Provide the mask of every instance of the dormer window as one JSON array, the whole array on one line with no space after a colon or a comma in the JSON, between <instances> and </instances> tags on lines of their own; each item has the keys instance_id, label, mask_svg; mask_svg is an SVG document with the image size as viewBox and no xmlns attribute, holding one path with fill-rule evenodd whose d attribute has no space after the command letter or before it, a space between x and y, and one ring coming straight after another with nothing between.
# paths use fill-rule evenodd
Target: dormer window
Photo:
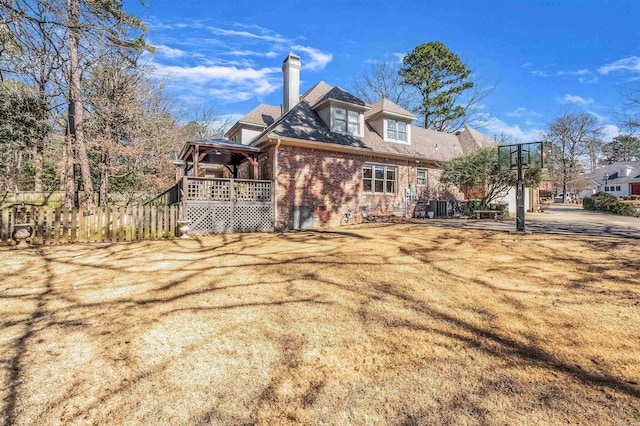
<instances>
[{"instance_id":1,"label":"dormer window","mask_svg":"<svg viewBox=\"0 0 640 426\"><path fill-rule=\"evenodd\" d=\"M406 122L392 119L386 119L386 139L390 141L395 141L405 143L408 141L407 130L408 126Z\"/></svg>"},{"instance_id":2,"label":"dormer window","mask_svg":"<svg viewBox=\"0 0 640 426\"><path fill-rule=\"evenodd\" d=\"M360 112L337 106L332 107L333 113L333 126L332 131L341 133L345 133L353 135L360 135Z\"/></svg>"}]
</instances>

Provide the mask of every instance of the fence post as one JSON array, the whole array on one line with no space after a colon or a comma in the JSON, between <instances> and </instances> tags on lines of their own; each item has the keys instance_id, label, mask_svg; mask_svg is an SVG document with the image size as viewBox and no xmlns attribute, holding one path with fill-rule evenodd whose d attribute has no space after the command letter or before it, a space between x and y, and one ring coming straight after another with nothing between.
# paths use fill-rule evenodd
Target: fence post
<instances>
[{"instance_id":1,"label":"fence post","mask_svg":"<svg viewBox=\"0 0 640 426\"><path fill-rule=\"evenodd\" d=\"M6 244L8 242L9 225L9 213L8 209L3 209L1 213L0 226L0 236L3 244Z\"/></svg>"},{"instance_id":2,"label":"fence post","mask_svg":"<svg viewBox=\"0 0 640 426\"><path fill-rule=\"evenodd\" d=\"M53 229L54 235L53 239L55 244L59 243L60 237L60 216L61 212L59 207L58 206L55 210L54 217L54 225Z\"/></svg>"},{"instance_id":3,"label":"fence post","mask_svg":"<svg viewBox=\"0 0 640 426\"><path fill-rule=\"evenodd\" d=\"M77 238L77 229L78 213L78 209L74 207L73 207L71 211L71 229L70 242L76 242Z\"/></svg>"}]
</instances>

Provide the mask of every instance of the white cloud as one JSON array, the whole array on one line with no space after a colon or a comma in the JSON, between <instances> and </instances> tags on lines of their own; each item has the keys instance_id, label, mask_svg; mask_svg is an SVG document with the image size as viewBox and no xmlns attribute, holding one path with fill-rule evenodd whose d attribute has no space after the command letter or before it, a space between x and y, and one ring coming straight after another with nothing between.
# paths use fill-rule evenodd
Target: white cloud
<instances>
[{"instance_id":1,"label":"white cloud","mask_svg":"<svg viewBox=\"0 0 640 426\"><path fill-rule=\"evenodd\" d=\"M404 58L406 55L405 53L397 52L393 52L392 55L399 63L402 63Z\"/></svg>"},{"instance_id":2,"label":"white cloud","mask_svg":"<svg viewBox=\"0 0 640 426\"><path fill-rule=\"evenodd\" d=\"M613 124L605 124L605 122L609 121L609 117L603 116L593 111L588 111L589 114L595 117L601 127L602 135L604 142L610 142L614 137L618 136L621 132L619 127Z\"/></svg>"},{"instance_id":3,"label":"white cloud","mask_svg":"<svg viewBox=\"0 0 640 426\"><path fill-rule=\"evenodd\" d=\"M173 58L183 57L186 53L186 52L180 49L173 48L163 45L158 45L156 46L155 47L157 52L165 56Z\"/></svg>"},{"instance_id":4,"label":"white cloud","mask_svg":"<svg viewBox=\"0 0 640 426\"><path fill-rule=\"evenodd\" d=\"M165 77L169 77L183 85L188 85L195 89L201 86L212 86L205 90L210 95L226 101L243 101L272 93L280 87L280 79L272 74L280 74L280 68L263 68L259 69L247 68L240 68L233 66L205 66L201 65L189 67L156 64L156 74Z\"/></svg>"},{"instance_id":5,"label":"white cloud","mask_svg":"<svg viewBox=\"0 0 640 426\"><path fill-rule=\"evenodd\" d=\"M269 58L274 57L279 54L273 51L263 52L248 50L232 50L234 51L222 52L219 55L237 56L248 56L265 57Z\"/></svg>"},{"instance_id":6,"label":"white cloud","mask_svg":"<svg viewBox=\"0 0 640 426\"><path fill-rule=\"evenodd\" d=\"M535 70L530 73L534 76L541 77L546 77L549 75L543 71L541 71Z\"/></svg>"},{"instance_id":7,"label":"white cloud","mask_svg":"<svg viewBox=\"0 0 640 426\"><path fill-rule=\"evenodd\" d=\"M164 76L174 76L195 82L202 83L214 80L221 80L233 82L249 81L259 81L265 78L272 73L280 72L280 68L270 68L254 69L252 68L240 69L234 66L204 66L200 65L192 67L173 66L171 65L165 66L157 64L158 73Z\"/></svg>"},{"instance_id":8,"label":"white cloud","mask_svg":"<svg viewBox=\"0 0 640 426\"><path fill-rule=\"evenodd\" d=\"M529 110L523 107L519 107L515 110L507 113L508 116L515 117L541 117L544 115L533 111Z\"/></svg>"},{"instance_id":9,"label":"white cloud","mask_svg":"<svg viewBox=\"0 0 640 426\"><path fill-rule=\"evenodd\" d=\"M334 55L330 54L324 53L317 49L310 47L298 45L295 45L290 47L292 49L306 53L310 56L310 61L306 65L303 61L302 65L305 70L315 71L324 69L327 64L332 61Z\"/></svg>"},{"instance_id":10,"label":"white cloud","mask_svg":"<svg viewBox=\"0 0 640 426\"><path fill-rule=\"evenodd\" d=\"M287 52L295 52L301 55L303 68L307 71L323 70L333 59L333 55L302 42L302 37L289 38L261 26L236 23L229 26L212 26L204 21L194 21L193 25L182 23L152 22L153 27L158 29L158 54L152 60L156 68L156 75L168 77L168 84L179 98L183 95L206 96L224 101L242 101L261 98L276 91L282 84L279 56L284 57Z\"/></svg>"},{"instance_id":11,"label":"white cloud","mask_svg":"<svg viewBox=\"0 0 640 426\"><path fill-rule=\"evenodd\" d=\"M284 43L288 41L285 38L278 34L258 34L252 33L248 31L243 31L229 30L210 26L206 28L213 33L218 35L240 37L273 42L280 43Z\"/></svg>"},{"instance_id":12,"label":"white cloud","mask_svg":"<svg viewBox=\"0 0 640 426\"><path fill-rule=\"evenodd\" d=\"M615 137L621 134L620 128L618 126L611 124L602 125L603 139L605 142L609 142Z\"/></svg>"},{"instance_id":13,"label":"white cloud","mask_svg":"<svg viewBox=\"0 0 640 426\"><path fill-rule=\"evenodd\" d=\"M488 117L485 121L478 122L478 126L484 129L494 135L499 135L504 134L512 137L519 142L531 142L540 140L541 135L544 131L541 129L535 128L523 129L517 124L510 125L502 120L495 117Z\"/></svg>"},{"instance_id":14,"label":"white cloud","mask_svg":"<svg viewBox=\"0 0 640 426\"><path fill-rule=\"evenodd\" d=\"M640 57L636 56L631 56L611 63L603 66L598 69L598 72L605 75L611 72L616 71L627 71L640 72Z\"/></svg>"},{"instance_id":15,"label":"white cloud","mask_svg":"<svg viewBox=\"0 0 640 426\"><path fill-rule=\"evenodd\" d=\"M593 116L600 122L604 122L607 118L597 113L592 111L588 111L589 114Z\"/></svg>"},{"instance_id":16,"label":"white cloud","mask_svg":"<svg viewBox=\"0 0 640 426\"><path fill-rule=\"evenodd\" d=\"M571 71L558 71L557 74L558 76L567 75L573 75L575 76L586 75L590 74L590 71L587 69L579 69L581 70Z\"/></svg>"},{"instance_id":17,"label":"white cloud","mask_svg":"<svg viewBox=\"0 0 640 426\"><path fill-rule=\"evenodd\" d=\"M562 98L558 98L558 102L562 104L588 105L593 104L594 100L591 98L583 98L577 95L565 94Z\"/></svg>"},{"instance_id":18,"label":"white cloud","mask_svg":"<svg viewBox=\"0 0 640 426\"><path fill-rule=\"evenodd\" d=\"M212 88L207 91L208 94L216 98L224 100L228 102L242 102L250 99L255 95L250 91L244 91L236 89L229 88L217 89Z\"/></svg>"},{"instance_id":19,"label":"white cloud","mask_svg":"<svg viewBox=\"0 0 640 426\"><path fill-rule=\"evenodd\" d=\"M584 84L588 84L597 83L598 81L598 77L594 75L589 76L591 77L582 77L578 79L579 83Z\"/></svg>"}]
</instances>

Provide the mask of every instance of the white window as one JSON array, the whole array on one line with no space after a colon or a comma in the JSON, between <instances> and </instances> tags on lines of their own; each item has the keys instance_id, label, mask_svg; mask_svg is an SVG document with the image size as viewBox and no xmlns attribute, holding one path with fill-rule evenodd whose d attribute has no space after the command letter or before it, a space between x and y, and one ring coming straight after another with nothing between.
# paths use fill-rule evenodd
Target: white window
<instances>
[{"instance_id":1,"label":"white window","mask_svg":"<svg viewBox=\"0 0 640 426\"><path fill-rule=\"evenodd\" d=\"M360 114L359 112L340 107L333 107L333 127L331 131L356 135L360 135Z\"/></svg>"},{"instance_id":2,"label":"white window","mask_svg":"<svg viewBox=\"0 0 640 426\"><path fill-rule=\"evenodd\" d=\"M387 140L403 142L408 142L407 131L407 123L403 121L399 121L391 119L387 119Z\"/></svg>"},{"instance_id":3,"label":"white window","mask_svg":"<svg viewBox=\"0 0 640 426\"><path fill-rule=\"evenodd\" d=\"M375 165L365 165L363 168L363 192L369 192L387 194L395 194L397 186L397 169L395 166Z\"/></svg>"},{"instance_id":4,"label":"white window","mask_svg":"<svg viewBox=\"0 0 640 426\"><path fill-rule=\"evenodd\" d=\"M419 186L426 186L428 183L428 173L427 169L423 169L419 168L417 170L416 184Z\"/></svg>"}]
</instances>

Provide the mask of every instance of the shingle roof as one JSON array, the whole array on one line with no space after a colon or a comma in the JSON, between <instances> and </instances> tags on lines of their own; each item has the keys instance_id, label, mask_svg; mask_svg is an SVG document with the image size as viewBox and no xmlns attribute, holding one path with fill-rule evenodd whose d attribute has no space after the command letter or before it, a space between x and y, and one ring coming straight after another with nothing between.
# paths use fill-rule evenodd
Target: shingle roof
<instances>
[{"instance_id":1,"label":"shingle roof","mask_svg":"<svg viewBox=\"0 0 640 426\"><path fill-rule=\"evenodd\" d=\"M413 114L386 98L383 99L371 105L371 109L365 113L365 118L366 118L385 112L410 117L415 120L417 117Z\"/></svg>"},{"instance_id":2,"label":"shingle roof","mask_svg":"<svg viewBox=\"0 0 640 426\"><path fill-rule=\"evenodd\" d=\"M606 181L616 183L626 183L632 181L637 182L640 178L640 161L627 161L623 162L617 162L612 164L599 166L592 172L585 176L597 183L603 183L605 174L609 175ZM630 176L620 176L619 173L623 168L631 168Z\"/></svg>"},{"instance_id":3,"label":"shingle roof","mask_svg":"<svg viewBox=\"0 0 640 426\"><path fill-rule=\"evenodd\" d=\"M467 153L479 148L479 147L492 146L497 145L497 142L487 136L468 126L466 126L457 133L458 138L465 153Z\"/></svg>"},{"instance_id":4,"label":"shingle roof","mask_svg":"<svg viewBox=\"0 0 640 426\"><path fill-rule=\"evenodd\" d=\"M274 106L266 104L260 104L255 108L238 121L241 122L253 124L265 127L267 127L274 123L281 115L281 108L278 106Z\"/></svg>"},{"instance_id":5,"label":"shingle roof","mask_svg":"<svg viewBox=\"0 0 640 426\"><path fill-rule=\"evenodd\" d=\"M397 155L428 159L435 161L447 161L471 150L474 143L476 148L491 140L477 131L468 132L466 141L463 146L459 137L455 135L416 127L412 127L411 144L406 144L387 142L365 121L364 137L358 137L332 132L312 108L321 100L328 99L331 92L339 94L330 86L321 81L301 97L301 101L272 126L265 131L257 141L266 135L273 138L288 138L329 144L326 149L331 150L331 145L362 149L372 153Z\"/></svg>"},{"instance_id":6,"label":"shingle roof","mask_svg":"<svg viewBox=\"0 0 640 426\"><path fill-rule=\"evenodd\" d=\"M337 86L335 86L318 101L317 104L313 105L312 109L328 100L334 100L356 105L363 107L368 107L368 105L363 101L347 92L343 89Z\"/></svg>"}]
</instances>

